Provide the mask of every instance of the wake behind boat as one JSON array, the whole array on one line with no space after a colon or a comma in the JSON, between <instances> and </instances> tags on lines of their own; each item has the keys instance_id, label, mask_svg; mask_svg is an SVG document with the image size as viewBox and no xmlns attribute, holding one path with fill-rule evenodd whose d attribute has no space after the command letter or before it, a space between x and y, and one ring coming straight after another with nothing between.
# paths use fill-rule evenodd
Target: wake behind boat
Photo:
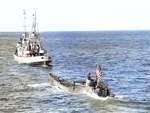
<instances>
[{"instance_id":1,"label":"wake behind boat","mask_svg":"<svg viewBox=\"0 0 150 113\"><path fill-rule=\"evenodd\" d=\"M52 86L56 86L63 90L68 92L79 93L83 93L85 91L87 95L90 95L95 94L99 97L114 97L115 95L110 93L110 88L101 81L102 73L101 69L99 64L98 64L96 72L96 79L94 80L91 78L90 73L88 74L87 79L86 81L75 81L71 82L67 80L60 78L50 73L49 76L49 81Z\"/></svg>"},{"instance_id":2,"label":"wake behind boat","mask_svg":"<svg viewBox=\"0 0 150 113\"><path fill-rule=\"evenodd\" d=\"M20 39L17 44L16 46L16 50L14 54L14 59L17 63L22 64L43 64L44 67L47 67L48 66L51 61L52 63L52 57L50 56L45 56L44 54L48 53L46 52L48 51L44 50L41 44L41 40L40 39L39 34L36 29L36 13L32 16L34 17L33 22L32 29L30 33L27 33L26 30L26 25L24 25L24 31L23 38L20 38ZM25 18L25 14L26 14L24 10L24 20ZM24 21L25 23L25 20Z\"/></svg>"}]
</instances>

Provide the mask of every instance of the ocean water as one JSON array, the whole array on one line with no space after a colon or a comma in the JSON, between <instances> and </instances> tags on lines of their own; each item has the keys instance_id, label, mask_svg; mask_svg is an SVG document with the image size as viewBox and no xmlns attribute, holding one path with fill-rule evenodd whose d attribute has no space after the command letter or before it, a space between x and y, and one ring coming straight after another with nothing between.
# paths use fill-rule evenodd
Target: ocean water
<instances>
[{"instance_id":1,"label":"ocean water","mask_svg":"<svg viewBox=\"0 0 150 113\"><path fill-rule=\"evenodd\" d=\"M150 31L95 31L73 32L69 32L44 32L40 33L42 44L44 48L48 51L47 55L52 55L53 59L52 68L48 69L45 69L41 67L37 67L24 64L20 65L15 62L14 63L13 54L15 50L15 45L19 39L22 34L21 32L1 32L0 35L0 104L0 113L16 113L20 112L29 113L80 113L107 113L111 112L118 113L126 113L130 112L135 113L141 113L150 112L150 37ZM103 82L107 84L111 88L111 92L115 94L115 98L96 98L91 95L89 96L82 93L76 94L66 92L56 87L50 86L48 79L48 73L52 73L57 76L72 81L85 80L89 72L91 72L93 77L95 76L96 66L99 62L103 71Z\"/></svg>"}]
</instances>

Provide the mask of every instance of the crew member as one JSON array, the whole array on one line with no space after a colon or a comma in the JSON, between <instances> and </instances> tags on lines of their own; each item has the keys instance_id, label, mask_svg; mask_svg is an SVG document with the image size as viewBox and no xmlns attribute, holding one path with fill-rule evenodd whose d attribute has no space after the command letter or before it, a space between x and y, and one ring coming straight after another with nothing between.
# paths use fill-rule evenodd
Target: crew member
<instances>
[{"instance_id":1,"label":"crew member","mask_svg":"<svg viewBox=\"0 0 150 113\"><path fill-rule=\"evenodd\" d=\"M89 92L89 87L91 83L91 79L92 81L91 77L91 73L89 71L89 73L86 80L86 91Z\"/></svg>"}]
</instances>

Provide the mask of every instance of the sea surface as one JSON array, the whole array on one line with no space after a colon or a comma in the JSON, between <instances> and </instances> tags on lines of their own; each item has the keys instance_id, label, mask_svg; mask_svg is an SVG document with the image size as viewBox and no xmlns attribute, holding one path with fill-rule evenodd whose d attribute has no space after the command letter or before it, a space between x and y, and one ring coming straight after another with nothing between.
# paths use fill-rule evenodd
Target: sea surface
<instances>
[{"instance_id":1,"label":"sea surface","mask_svg":"<svg viewBox=\"0 0 150 113\"><path fill-rule=\"evenodd\" d=\"M27 65L23 64L19 65L14 61L13 54L15 51L15 45L18 41L22 34L21 32L0 32L0 101L0 113L69 113L130 113L128 112L137 113L150 113L150 31L82 31L84 32L78 31L74 32L70 31L71 32L44 32L40 33L42 43L43 47L48 51L47 55L52 55L53 58L52 67L47 69L40 67ZM76 94L66 92L56 87L50 85L48 79L48 74L51 73L62 78L72 81L81 81L86 79L89 72L91 72L93 78L94 76L95 78L96 66L99 62L103 71L103 82L107 84L111 88L111 92L115 94L115 98L111 98L101 99L86 95L82 93Z\"/></svg>"}]
</instances>

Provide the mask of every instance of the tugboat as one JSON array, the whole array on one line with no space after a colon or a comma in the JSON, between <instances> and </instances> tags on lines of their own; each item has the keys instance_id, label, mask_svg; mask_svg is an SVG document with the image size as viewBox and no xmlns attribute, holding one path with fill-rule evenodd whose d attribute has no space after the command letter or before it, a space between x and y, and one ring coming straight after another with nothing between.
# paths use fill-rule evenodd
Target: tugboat
<instances>
[{"instance_id":1,"label":"tugboat","mask_svg":"<svg viewBox=\"0 0 150 113\"><path fill-rule=\"evenodd\" d=\"M99 64L98 63L96 72L96 76L95 80L92 79L89 72L89 75L88 73L87 80L85 81L75 81L71 82L67 80L60 78L56 76L51 73L49 75L49 79L50 85L55 86L56 86L61 89L68 92L77 93L81 93L85 91L86 91L87 96L89 94L95 94L99 97L114 97L115 95L116 94L111 94L110 92L110 88L101 81L102 73L102 71Z\"/></svg>"},{"instance_id":2,"label":"tugboat","mask_svg":"<svg viewBox=\"0 0 150 113\"><path fill-rule=\"evenodd\" d=\"M45 56L44 54L48 53L47 52L47 50L44 50L41 44L41 41L39 36L39 32L37 32L36 27L37 29L36 24L36 11L34 15L33 13L33 23L31 32L29 33L26 32L25 17L26 19L25 14L26 14L25 10L22 11L24 11L23 15L24 13L24 34L21 36L23 36L18 42L16 46L16 50L14 54L14 60L19 64L39 64L44 66L42 67L48 67L49 63L52 62L52 56Z\"/></svg>"}]
</instances>

